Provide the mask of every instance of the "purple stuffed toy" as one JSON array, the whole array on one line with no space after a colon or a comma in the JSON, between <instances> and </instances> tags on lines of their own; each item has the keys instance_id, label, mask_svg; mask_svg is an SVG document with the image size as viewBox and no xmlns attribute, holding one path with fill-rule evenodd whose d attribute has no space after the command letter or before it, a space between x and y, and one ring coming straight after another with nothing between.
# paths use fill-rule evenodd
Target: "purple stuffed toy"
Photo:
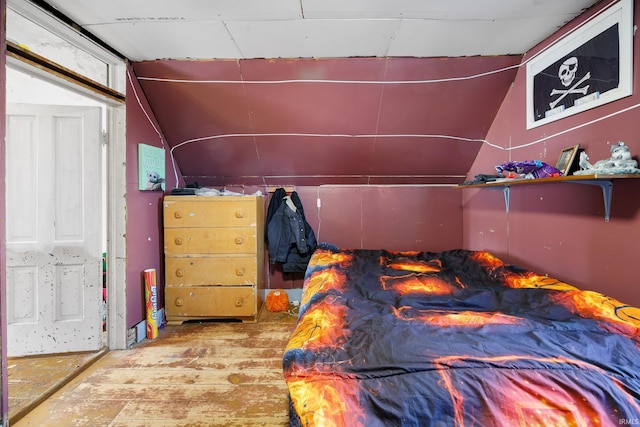
<instances>
[{"instance_id":1,"label":"purple stuffed toy","mask_svg":"<svg viewBox=\"0 0 640 427\"><path fill-rule=\"evenodd\" d=\"M537 160L527 160L529 161L509 162L495 166L497 173L512 172L521 175L525 178L529 179L562 176L562 172L554 167Z\"/></svg>"}]
</instances>

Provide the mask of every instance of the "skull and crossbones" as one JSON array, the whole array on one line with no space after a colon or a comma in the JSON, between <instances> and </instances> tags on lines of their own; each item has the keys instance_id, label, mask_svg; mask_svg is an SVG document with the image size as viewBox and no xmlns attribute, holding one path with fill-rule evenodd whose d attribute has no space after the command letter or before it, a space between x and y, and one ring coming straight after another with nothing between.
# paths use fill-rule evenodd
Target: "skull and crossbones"
<instances>
[{"instance_id":1,"label":"skull and crossbones","mask_svg":"<svg viewBox=\"0 0 640 427\"><path fill-rule=\"evenodd\" d=\"M562 63L559 68L558 75L563 86L568 88L575 78L577 72L578 66L578 59L575 57L570 57Z\"/></svg>"},{"instance_id":2,"label":"skull and crossbones","mask_svg":"<svg viewBox=\"0 0 640 427\"><path fill-rule=\"evenodd\" d=\"M549 104L551 109L552 109L564 99L568 94L579 94L586 95L589 87L589 84L579 88L578 87L592 76L589 71L576 83L572 87L571 85L575 79L578 68L578 58L574 56L567 59L560 65L558 72L558 76L562 85L569 89L553 89L550 94L550 96L560 95L558 98Z\"/></svg>"}]
</instances>

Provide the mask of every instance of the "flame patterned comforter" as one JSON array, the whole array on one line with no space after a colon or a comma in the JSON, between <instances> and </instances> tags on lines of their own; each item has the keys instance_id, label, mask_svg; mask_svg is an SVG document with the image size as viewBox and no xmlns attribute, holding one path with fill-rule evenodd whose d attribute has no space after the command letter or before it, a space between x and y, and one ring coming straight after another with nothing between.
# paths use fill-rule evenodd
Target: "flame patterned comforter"
<instances>
[{"instance_id":1,"label":"flame patterned comforter","mask_svg":"<svg viewBox=\"0 0 640 427\"><path fill-rule=\"evenodd\" d=\"M580 290L566 283L508 265L488 252L457 250L441 252L392 252L381 250L337 250L324 245L314 253L307 270L297 326L288 343L282 363L291 401L291 425L313 426L615 426L640 424L640 310L598 293Z\"/></svg>"}]
</instances>

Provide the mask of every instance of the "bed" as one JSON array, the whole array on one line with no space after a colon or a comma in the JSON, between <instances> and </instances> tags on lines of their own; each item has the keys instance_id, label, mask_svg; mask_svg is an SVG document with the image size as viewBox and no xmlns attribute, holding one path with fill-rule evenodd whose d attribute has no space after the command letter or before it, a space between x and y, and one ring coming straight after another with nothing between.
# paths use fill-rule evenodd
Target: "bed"
<instances>
[{"instance_id":1,"label":"bed","mask_svg":"<svg viewBox=\"0 0 640 427\"><path fill-rule=\"evenodd\" d=\"M340 250L323 243L312 256L306 272L298 320L282 359L290 400L290 426L615 426L640 424L640 310L595 292L581 290L552 278L506 264L490 252L458 250L439 252L393 252L382 250Z\"/></svg>"}]
</instances>

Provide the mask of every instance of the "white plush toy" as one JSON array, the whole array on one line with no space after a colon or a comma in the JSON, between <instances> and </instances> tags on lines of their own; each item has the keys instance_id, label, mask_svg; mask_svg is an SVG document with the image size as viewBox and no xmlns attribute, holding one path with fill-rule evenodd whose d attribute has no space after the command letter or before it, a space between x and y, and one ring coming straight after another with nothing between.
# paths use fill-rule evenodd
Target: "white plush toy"
<instances>
[{"instance_id":1,"label":"white plush toy","mask_svg":"<svg viewBox=\"0 0 640 427\"><path fill-rule=\"evenodd\" d=\"M157 172L147 172L147 176L148 180L147 185L147 190L154 190L152 191L162 190L162 183L164 183L165 179L160 176Z\"/></svg>"},{"instance_id":2,"label":"white plush toy","mask_svg":"<svg viewBox=\"0 0 640 427\"><path fill-rule=\"evenodd\" d=\"M621 140L618 144L612 145L610 149L611 157L607 159L600 160L591 166L588 155L584 152L580 153L579 165L581 170L575 172L574 175L608 174L617 174L640 173L640 169L637 168L637 161L632 159L629 148Z\"/></svg>"}]
</instances>

